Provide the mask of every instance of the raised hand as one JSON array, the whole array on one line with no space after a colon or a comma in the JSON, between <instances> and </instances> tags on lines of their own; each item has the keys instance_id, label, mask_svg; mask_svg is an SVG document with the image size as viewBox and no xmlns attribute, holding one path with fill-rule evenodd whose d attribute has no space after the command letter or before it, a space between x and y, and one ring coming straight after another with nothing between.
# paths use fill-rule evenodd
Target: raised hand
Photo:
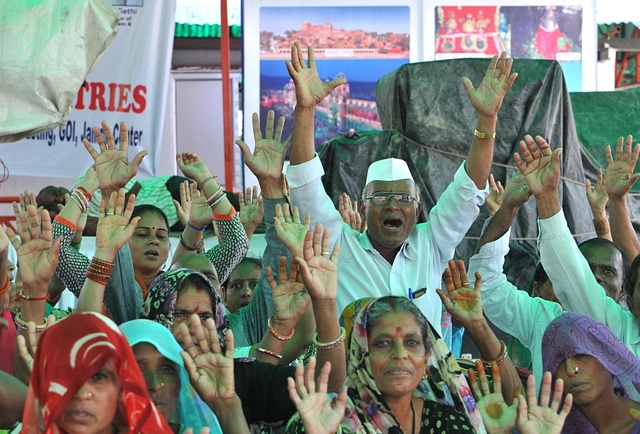
<instances>
[{"instance_id":1,"label":"raised hand","mask_svg":"<svg viewBox=\"0 0 640 434\"><path fill-rule=\"evenodd\" d=\"M471 104L475 108L479 115L490 117L496 116L502 104L505 95L512 85L518 74L510 72L513 63L513 59L507 57L507 52L502 52L500 56L494 56L491 61L486 73L479 87L475 89L469 77L462 77L461 79L470 99Z\"/></svg>"},{"instance_id":2,"label":"raised hand","mask_svg":"<svg viewBox=\"0 0 640 434\"><path fill-rule=\"evenodd\" d=\"M208 167L200 158L197 154L188 152L182 152L181 154L177 154L176 159L179 167L185 176L195 181L202 188L204 188L203 183L207 180L212 177Z\"/></svg>"},{"instance_id":3,"label":"raised hand","mask_svg":"<svg viewBox=\"0 0 640 434\"><path fill-rule=\"evenodd\" d=\"M44 208L38 207L34 193L24 190L24 192L19 194L19 204L15 202L12 203L14 214L16 218L16 225L20 225L19 216L21 212L26 212L29 205L35 206L36 210L36 215L39 221L40 212ZM22 230L17 226L19 232Z\"/></svg>"},{"instance_id":4,"label":"raised hand","mask_svg":"<svg viewBox=\"0 0 640 434\"><path fill-rule=\"evenodd\" d=\"M640 173L633 173L640 151L640 144L636 144L632 151L633 137L628 135L625 142L622 136L618 140L615 158L612 158L611 147L607 144L606 153L607 167L604 176L604 182L608 195L621 198L629 192L633 185L640 177Z\"/></svg>"},{"instance_id":5,"label":"raised hand","mask_svg":"<svg viewBox=\"0 0 640 434\"><path fill-rule=\"evenodd\" d=\"M35 322L29 321L27 324L27 334L28 344L23 335L17 335L17 346L20 357L30 372L32 372L33 364L38 342L38 332L42 332L42 329L37 332ZM46 329L56 323L55 315L49 315L46 322Z\"/></svg>"},{"instance_id":6,"label":"raised hand","mask_svg":"<svg viewBox=\"0 0 640 434\"><path fill-rule=\"evenodd\" d=\"M518 208L529 200L532 194L532 193L522 173L518 172L508 181L504 189L502 200L504 205L513 208Z\"/></svg>"},{"instance_id":7,"label":"raised hand","mask_svg":"<svg viewBox=\"0 0 640 434\"><path fill-rule=\"evenodd\" d=\"M6 230L10 240L18 252L19 270L23 286L29 296L38 297L46 296L48 283L55 271L58 261L61 239L52 240L52 227L49 213L45 210L41 210L39 217L35 206L30 204L16 215L16 219L20 240L10 228Z\"/></svg>"},{"instance_id":8,"label":"raised hand","mask_svg":"<svg viewBox=\"0 0 640 434\"><path fill-rule=\"evenodd\" d=\"M560 379L556 380L552 400L550 400L550 392L552 380L552 376L550 372L545 372L542 383L539 404L536 398L536 384L534 375L530 375L527 380L527 399L522 395L518 396L518 403L517 418L516 422L518 429L521 434L557 434L561 433L565 420L571 410L573 398L570 393L565 396L564 401L564 405L560 408L562 398L563 386L563 381Z\"/></svg>"},{"instance_id":9,"label":"raised hand","mask_svg":"<svg viewBox=\"0 0 640 434\"><path fill-rule=\"evenodd\" d=\"M190 183L186 180L180 184L180 203L174 199L173 201L179 221L184 226L186 226L188 221L190 209L191 208L192 198L200 195L199 191L196 183Z\"/></svg>"},{"instance_id":10,"label":"raised hand","mask_svg":"<svg viewBox=\"0 0 640 434\"><path fill-rule=\"evenodd\" d=\"M345 192L339 197L338 209L344 222L348 224L351 228L360 232L361 234L366 228L366 220L364 220L358 210L358 201L351 202L350 196Z\"/></svg>"},{"instance_id":11,"label":"raised hand","mask_svg":"<svg viewBox=\"0 0 640 434\"><path fill-rule=\"evenodd\" d=\"M516 423L517 409L517 403L515 400L511 406L507 405L503 397L499 365L493 364L491 369L494 390L492 393L486 376L483 364L479 361L476 361L476 367L479 377L479 382L473 370L468 371L472 390L476 400L478 408L485 426L488 432L493 434L500 433L511 433Z\"/></svg>"},{"instance_id":12,"label":"raised hand","mask_svg":"<svg viewBox=\"0 0 640 434\"><path fill-rule=\"evenodd\" d=\"M586 194L589 204L596 220L600 220L596 214L606 217L606 205L609 198L604 181L603 173L602 169L598 169L596 183L594 187L588 178L585 180Z\"/></svg>"},{"instance_id":13,"label":"raised hand","mask_svg":"<svg viewBox=\"0 0 640 434\"><path fill-rule=\"evenodd\" d=\"M533 195L537 197L549 193L557 194L560 175L559 157L562 150L561 148L552 151L545 139L540 136L536 136L535 141L530 135L526 135L524 140L519 142L521 152L514 155L515 164L523 175Z\"/></svg>"},{"instance_id":14,"label":"raised hand","mask_svg":"<svg viewBox=\"0 0 640 434\"><path fill-rule=\"evenodd\" d=\"M264 216L264 212L262 198L258 191L258 187L254 186L253 188L246 188L246 195L241 192L238 195L240 207L240 218L243 226L248 237L250 237L261 222Z\"/></svg>"},{"instance_id":15,"label":"raised hand","mask_svg":"<svg viewBox=\"0 0 640 434\"><path fill-rule=\"evenodd\" d=\"M319 78L315 60L314 52L312 47L308 47L308 68L305 63L303 53L297 41L291 49L291 61L287 61L286 64L289 74L294 82L296 90L296 102L298 106L308 108L313 108L319 103L336 87L346 82L346 78L336 78L328 82L324 82Z\"/></svg>"},{"instance_id":16,"label":"raised hand","mask_svg":"<svg viewBox=\"0 0 640 434\"><path fill-rule=\"evenodd\" d=\"M274 307L274 328L277 320L279 327L275 328L282 334L287 335L295 325L306 310L310 302L310 298L305 288L304 284L299 281L298 276L298 264L294 259L288 278L286 276L286 258L281 256L279 264L279 283L276 283L271 267L267 267L266 272L267 279L272 291L272 296Z\"/></svg>"},{"instance_id":17,"label":"raised hand","mask_svg":"<svg viewBox=\"0 0 640 434\"><path fill-rule=\"evenodd\" d=\"M202 193L198 193L194 196L193 194L192 197L191 204L189 212L188 221L193 225L200 228L206 226L211 223L214 219L212 211L208 203L207 204L207 199Z\"/></svg>"},{"instance_id":18,"label":"raised hand","mask_svg":"<svg viewBox=\"0 0 640 434\"><path fill-rule=\"evenodd\" d=\"M317 223L312 234L309 230L304 241L304 258L298 256L296 259L299 263L302 279L313 300L335 300L337 293L337 263L340 247L337 242L334 246L333 251L329 252L329 242L330 232L328 228L323 231L321 223Z\"/></svg>"},{"instance_id":19,"label":"raised hand","mask_svg":"<svg viewBox=\"0 0 640 434\"><path fill-rule=\"evenodd\" d=\"M486 197L485 202L489 211L490 215L493 216L498 210L502 204L504 189L500 181L495 181L493 174L489 174L489 195Z\"/></svg>"},{"instance_id":20,"label":"raised hand","mask_svg":"<svg viewBox=\"0 0 640 434\"><path fill-rule=\"evenodd\" d=\"M481 298L480 294L481 282L481 275L476 271L475 278L474 288L471 288L466 272L464 263L461 259L457 263L450 259L448 268L444 270L443 277L447 290L446 292L441 289L436 290L447 310L455 320L466 327L476 322L483 321L483 315Z\"/></svg>"},{"instance_id":21,"label":"raised hand","mask_svg":"<svg viewBox=\"0 0 640 434\"><path fill-rule=\"evenodd\" d=\"M97 226L96 243L96 254L99 252L108 252L109 255L115 256L116 252L130 239L141 217L131 218L135 204L135 195L130 195L125 207L125 192L122 187L117 193L113 192L108 200L108 204L103 200L100 205L99 212L99 221Z\"/></svg>"},{"instance_id":22,"label":"raised hand","mask_svg":"<svg viewBox=\"0 0 640 434\"><path fill-rule=\"evenodd\" d=\"M83 143L86 149L93 158L96 172L103 195L108 195L112 192L124 187L136 174L139 167L143 159L148 153L146 150L140 151L133 159L130 164L128 157L128 130L125 122L120 122L119 135L119 149L116 145L114 136L110 127L106 121L102 121L101 125L104 132L104 137L97 126L93 130L100 152L98 153L87 139L83 139Z\"/></svg>"},{"instance_id":23,"label":"raised hand","mask_svg":"<svg viewBox=\"0 0 640 434\"><path fill-rule=\"evenodd\" d=\"M276 217L274 218L275 228L280 240L288 249L292 253L292 257L303 256L304 241L308 231L311 219L309 213L305 217L305 222L302 224L297 206L294 206L291 212L289 204L285 203L283 208L280 204L276 204Z\"/></svg>"},{"instance_id":24,"label":"raised hand","mask_svg":"<svg viewBox=\"0 0 640 434\"><path fill-rule=\"evenodd\" d=\"M305 428L305 432L309 434L320 434L336 432L339 425L345 416L347 400L347 389L343 388L340 393L330 401L327 392L327 386L329 375L331 371L331 365L328 361L322 368L316 384L314 378L316 361L315 357L311 357L306 368L301 363L296 367L295 380L289 376L288 383L289 396L297 409Z\"/></svg>"},{"instance_id":25,"label":"raised hand","mask_svg":"<svg viewBox=\"0 0 640 434\"><path fill-rule=\"evenodd\" d=\"M291 143L289 138L283 142L281 141L285 118L280 116L274 131L274 121L275 115L273 110L270 110L267 115L265 134L263 135L261 130L259 117L257 113L252 114L253 129L255 145L253 153L245 142L238 140L235 142L240 148L243 154L246 165L258 179L266 179L279 180L282 174L285 156L286 151Z\"/></svg>"},{"instance_id":26,"label":"raised hand","mask_svg":"<svg viewBox=\"0 0 640 434\"><path fill-rule=\"evenodd\" d=\"M226 350L223 355L219 344L215 321L211 317L205 321L206 332L197 314L193 314L189 319L197 342L194 342L186 323L181 323L176 332L180 334L184 351L181 354L192 384L200 396L208 405L213 406L235 398L234 363L233 357L234 347L234 339L232 330L228 330L226 336Z\"/></svg>"}]
</instances>

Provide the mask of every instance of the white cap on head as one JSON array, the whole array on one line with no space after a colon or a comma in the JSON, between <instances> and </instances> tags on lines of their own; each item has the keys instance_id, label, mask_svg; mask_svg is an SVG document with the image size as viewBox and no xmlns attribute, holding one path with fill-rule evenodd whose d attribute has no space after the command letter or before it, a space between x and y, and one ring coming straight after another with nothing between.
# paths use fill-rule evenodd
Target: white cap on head
<instances>
[{"instance_id":1,"label":"white cap on head","mask_svg":"<svg viewBox=\"0 0 640 434\"><path fill-rule=\"evenodd\" d=\"M408 166L404 160L393 158L387 158L387 159L376 161L369 166L366 179L365 186L374 181L394 181L407 179L414 181Z\"/></svg>"}]
</instances>

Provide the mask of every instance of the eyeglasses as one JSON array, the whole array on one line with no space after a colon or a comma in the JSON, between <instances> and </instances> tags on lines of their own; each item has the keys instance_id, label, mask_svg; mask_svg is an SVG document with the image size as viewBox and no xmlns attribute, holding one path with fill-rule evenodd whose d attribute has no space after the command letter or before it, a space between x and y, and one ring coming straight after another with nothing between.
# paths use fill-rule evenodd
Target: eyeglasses
<instances>
[{"instance_id":1,"label":"eyeglasses","mask_svg":"<svg viewBox=\"0 0 640 434\"><path fill-rule=\"evenodd\" d=\"M372 200L374 204L381 205L387 204L392 196L398 205L406 206L412 204L415 198L410 195L406 194L400 194L385 192L378 192L371 196L365 197L365 200Z\"/></svg>"}]
</instances>

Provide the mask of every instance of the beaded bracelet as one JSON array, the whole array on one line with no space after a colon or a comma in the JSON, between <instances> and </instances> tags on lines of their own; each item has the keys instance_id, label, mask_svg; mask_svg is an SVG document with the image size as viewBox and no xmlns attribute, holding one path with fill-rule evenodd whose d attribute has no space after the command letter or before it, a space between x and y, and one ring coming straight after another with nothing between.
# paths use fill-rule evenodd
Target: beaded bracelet
<instances>
[{"instance_id":1,"label":"beaded bracelet","mask_svg":"<svg viewBox=\"0 0 640 434\"><path fill-rule=\"evenodd\" d=\"M282 335L277 332L273 327L272 324L272 320L273 316L268 319L268 326L269 330L272 334L275 337L279 340L283 341L290 340L294 335L295 330L293 327L289 335Z\"/></svg>"},{"instance_id":2,"label":"beaded bracelet","mask_svg":"<svg viewBox=\"0 0 640 434\"><path fill-rule=\"evenodd\" d=\"M23 320L22 319L21 314L19 311L15 316L14 321L15 325L20 329L26 331L28 331L28 323ZM45 322L41 325L35 325L35 329L36 333L40 333L41 332L47 327L47 323L45 319Z\"/></svg>"},{"instance_id":3,"label":"beaded bracelet","mask_svg":"<svg viewBox=\"0 0 640 434\"><path fill-rule=\"evenodd\" d=\"M282 359L282 355L276 353L270 350L260 347L254 349L257 351L266 354L270 355L279 359Z\"/></svg>"},{"instance_id":4,"label":"beaded bracelet","mask_svg":"<svg viewBox=\"0 0 640 434\"><path fill-rule=\"evenodd\" d=\"M201 239L199 243L194 247L190 246L187 245L183 239L182 235L180 235L179 240L180 243L185 249L193 251L197 251L204 246L204 240Z\"/></svg>"},{"instance_id":5,"label":"beaded bracelet","mask_svg":"<svg viewBox=\"0 0 640 434\"><path fill-rule=\"evenodd\" d=\"M318 338L318 333L316 332L313 339L313 342L319 350L329 350L334 348L341 344L345 339L346 335L346 331L344 327L340 327L341 331L340 335L334 340L330 342L323 343L318 341L317 336Z\"/></svg>"},{"instance_id":6,"label":"beaded bracelet","mask_svg":"<svg viewBox=\"0 0 640 434\"><path fill-rule=\"evenodd\" d=\"M49 293L45 294L47 295L42 297L37 297L31 296L24 294L23 290L22 289L18 295L18 298L23 300L30 301L45 301L50 299L50 297Z\"/></svg>"},{"instance_id":7,"label":"beaded bracelet","mask_svg":"<svg viewBox=\"0 0 640 434\"><path fill-rule=\"evenodd\" d=\"M187 222L187 226L193 229L201 232L205 232L207 228L207 225L203 226L204 227L199 227L195 225L188 221Z\"/></svg>"},{"instance_id":8,"label":"beaded bracelet","mask_svg":"<svg viewBox=\"0 0 640 434\"><path fill-rule=\"evenodd\" d=\"M482 358L481 357L481 361L485 367L489 368L493 365L491 364L496 364L498 365L506 358L507 354L507 348L505 342L501 340L500 339L501 349L499 356L496 359L488 361Z\"/></svg>"}]
</instances>

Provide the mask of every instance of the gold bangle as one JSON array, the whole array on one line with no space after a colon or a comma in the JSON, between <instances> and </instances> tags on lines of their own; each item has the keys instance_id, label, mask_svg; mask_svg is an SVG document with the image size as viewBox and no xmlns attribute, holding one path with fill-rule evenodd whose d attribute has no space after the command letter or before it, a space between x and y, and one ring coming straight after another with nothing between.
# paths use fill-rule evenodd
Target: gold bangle
<instances>
[{"instance_id":1,"label":"gold bangle","mask_svg":"<svg viewBox=\"0 0 640 434\"><path fill-rule=\"evenodd\" d=\"M334 348L341 344L345 339L346 335L346 331L344 327L340 327L341 331L339 336L335 340L328 342L319 342L317 338L319 333L315 333L313 338L313 342L319 350L329 350Z\"/></svg>"},{"instance_id":2,"label":"gold bangle","mask_svg":"<svg viewBox=\"0 0 640 434\"><path fill-rule=\"evenodd\" d=\"M477 137L481 139L494 139L496 135L496 132L482 132L476 129L475 128L474 135Z\"/></svg>"},{"instance_id":3,"label":"gold bangle","mask_svg":"<svg viewBox=\"0 0 640 434\"><path fill-rule=\"evenodd\" d=\"M486 360L481 357L481 361L485 367L489 368L494 364L498 365L506 358L507 354L507 349L506 345L504 341L500 340L501 348L500 354L496 359L492 360Z\"/></svg>"}]
</instances>

